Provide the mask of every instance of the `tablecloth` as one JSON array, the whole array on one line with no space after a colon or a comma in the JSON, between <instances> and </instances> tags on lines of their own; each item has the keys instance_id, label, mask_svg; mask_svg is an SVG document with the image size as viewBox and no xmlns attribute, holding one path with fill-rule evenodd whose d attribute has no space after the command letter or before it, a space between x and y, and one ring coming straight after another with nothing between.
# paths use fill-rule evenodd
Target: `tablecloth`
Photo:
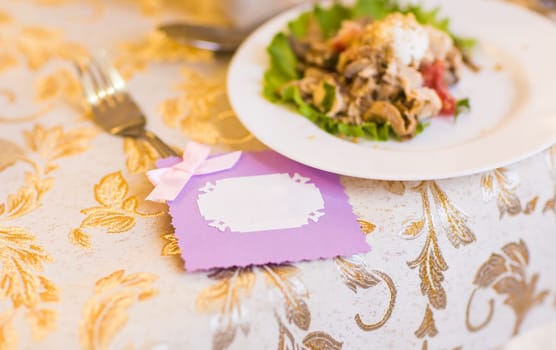
<instances>
[{"instance_id":1,"label":"tablecloth","mask_svg":"<svg viewBox=\"0 0 556 350\"><path fill-rule=\"evenodd\" d=\"M205 7L205 22L219 21L219 14L210 10L210 2L189 2L189 13L174 2L159 0L126 1L4 0L0 2L0 301L0 349L390 349L488 349L503 345L513 336L556 320L556 275L553 268L556 251L556 147L516 164L477 175L438 181L410 182L386 182L343 177L342 181L372 251L365 255L294 264L272 265L189 273L184 270L166 206L143 200L152 187L145 177L158 155L147 143L110 136L94 125L85 104L71 63L93 53L106 52L129 81L129 90L147 115L149 128L178 149L189 139L209 144L220 150L259 150L265 147L243 128L226 101L225 70L229 59L174 43L153 28L169 17L191 17L191 7Z\"/></svg>"}]
</instances>

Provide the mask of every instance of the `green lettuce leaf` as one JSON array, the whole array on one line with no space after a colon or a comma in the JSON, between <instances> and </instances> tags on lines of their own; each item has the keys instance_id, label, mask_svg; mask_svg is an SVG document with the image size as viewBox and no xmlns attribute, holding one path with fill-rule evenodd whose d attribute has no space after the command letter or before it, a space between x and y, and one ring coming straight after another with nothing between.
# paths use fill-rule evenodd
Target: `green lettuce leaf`
<instances>
[{"instance_id":1,"label":"green lettuce leaf","mask_svg":"<svg viewBox=\"0 0 556 350\"><path fill-rule=\"evenodd\" d=\"M460 99L456 101L456 106L455 113L454 117L456 118L461 114L470 111L471 107L469 98L463 98L465 99Z\"/></svg>"},{"instance_id":2,"label":"green lettuce leaf","mask_svg":"<svg viewBox=\"0 0 556 350\"><path fill-rule=\"evenodd\" d=\"M351 13L350 9L344 6L339 3L334 3L331 7L325 8L318 5L314 6L313 14L315 17L323 34L324 38L329 38L336 34L340 28L343 21L351 18Z\"/></svg>"},{"instance_id":3,"label":"green lettuce leaf","mask_svg":"<svg viewBox=\"0 0 556 350\"><path fill-rule=\"evenodd\" d=\"M286 34L281 32L276 35L267 49L267 51L270 57L270 68L265 72L264 81L263 93L266 98L273 102L279 102L280 98L279 89L288 82L300 78L300 75L297 69L298 61L290 45Z\"/></svg>"},{"instance_id":4,"label":"green lettuce leaf","mask_svg":"<svg viewBox=\"0 0 556 350\"><path fill-rule=\"evenodd\" d=\"M302 38L307 35L311 19L313 15L311 12L306 12L302 14L297 18L289 22L288 25L291 34L298 38Z\"/></svg>"},{"instance_id":5,"label":"green lettuce leaf","mask_svg":"<svg viewBox=\"0 0 556 350\"><path fill-rule=\"evenodd\" d=\"M335 100L336 92L336 87L333 85L325 82L324 85L325 92L325 96L323 101L322 103L322 107L325 112L329 112L332 108L334 104Z\"/></svg>"},{"instance_id":6,"label":"green lettuce leaf","mask_svg":"<svg viewBox=\"0 0 556 350\"><path fill-rule=\"evenodd\" d=\"M353 18L368 17L379 20L384 18L390 14L390 13L395 12L398 8L397 4L391 0L358 0L355 4L351 11L351 17Z\"/></svg>"}]
</instances>

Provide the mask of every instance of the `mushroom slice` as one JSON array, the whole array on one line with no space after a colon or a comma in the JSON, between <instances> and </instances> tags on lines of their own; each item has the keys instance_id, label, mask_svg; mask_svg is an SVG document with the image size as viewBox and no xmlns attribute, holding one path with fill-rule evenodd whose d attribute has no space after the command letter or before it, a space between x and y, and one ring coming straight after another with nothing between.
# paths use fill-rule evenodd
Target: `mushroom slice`
<instances>
[{"instance_id":1,"label":"mushroom slice","mask_svg":"<svg viewBox=\"0 0 556 350\"><path fill-rule=\"evenodd\" d=\"M388 102L382 101L375 101L368 110L364 113L364 120L369 121L377 121L389 123L396 134L401 137L412 137L416 131L417 123L417 119L410 117L405 120L400 111L395 106Z\"/></svg>"}]
</instances>

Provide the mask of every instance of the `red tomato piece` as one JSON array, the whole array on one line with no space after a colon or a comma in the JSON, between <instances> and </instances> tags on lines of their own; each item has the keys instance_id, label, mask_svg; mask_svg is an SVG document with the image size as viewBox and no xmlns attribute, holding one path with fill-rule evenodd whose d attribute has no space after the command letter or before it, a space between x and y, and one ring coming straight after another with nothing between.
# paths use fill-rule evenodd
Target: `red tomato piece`
<instances>
[{"instance_id":1,"label":"red tomato piece","mask_svg":"<svg viewBox=\"0 0 556 350\"><path fill-rule=\"evenodd\" d=\"M433 63L424 65L421 67L420 71L423 76L424 85L434 90L442 101L442 108L440 112L441 115L450 116L455 115L456 105L456 101L449 91L449 86L445 82L443 77L444 73L444 63L440 60L435 60Z\"/></svg>"}]
</instances>

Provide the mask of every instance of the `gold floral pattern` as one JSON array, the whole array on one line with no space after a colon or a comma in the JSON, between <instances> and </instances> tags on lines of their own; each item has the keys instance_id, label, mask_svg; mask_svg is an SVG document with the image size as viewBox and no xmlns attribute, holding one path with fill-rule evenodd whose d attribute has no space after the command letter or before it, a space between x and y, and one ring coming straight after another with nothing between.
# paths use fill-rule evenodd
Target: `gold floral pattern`
<instances>
[{"instance_id":1,"label":"gold floral pattern","mask_svg":"<svg viewBox=\"0 0 556 350\"><path fill-rule=\"evenodd\" d=\"M235 269L223 269L212 272L208 277L218 282L200 292L197 296L197 309L204 312L216 312L219 316L216 318L217 326L213 336L213 350L227 349L234 340L238 327L246 335L249 331L249 325L244 319L244 314L241 307L243 299L250 295L256 278L253 272L252 268L239 268Z\"/></svg>"},{"instance_id":2,"label":"gold floral pattern","mask_svg":"<svg viewBox=\"0 0 556 350\"><path fill-rule=\"evenodd\" d=\"M124 138L124 152L127 156L126 165L127 169L132 173L142 173L155 167L155 163L159 156L154 147L144 140L132 138Z\"/></svg>"},{"instance_id":3,"label":"gold floral pattern","mask_svg":"<svg viewBox=\"0 0 556 350\"><path fill-rule=\"evenodd\" d=\"M448 268L439 246L437 234L438 229L433 218L433 207L430 199L431 195L436 209L437 217L440 222L441 229L446 235L451 244L456 248L475 242L475 236L466 223L468 219L465 214L449 201L447 196L436 182L423 182L414 189L420 193L423 207L423 216L415 221L411 221L402 232L402 237L408 239L414 239L426 232L425 244L419 256L414 260L408 262L408 266L413 269L418 267L421 281L421 291L423 295L427 296L430 303L435 309L444 309L446 305L446 294L442 284L444 278L443 274Z\"/></svg>"},{"instance_id":4,"label":"gold floral pattern","mask_svg":"<svg viewBox=\"0 0 556 350\"><path fill-rule=\"evenodd\" d=\"M3 73L24 63L29 70L38 71L53 60L72 61L79 60L88 56L88 52L83 46L65 39L64 33L53 29L43 27L23 25L15 21L6 21L2 23L9 23L0 27L0 44L5 48L0 55L0 73ZM71 104L81 107L80 87L73 75L66 69L59 69L47 75L38 79L35 84L35 99L40 105L37 111L27 115L19 116L0 116L0 122L7 123L18 123L32 121L44 115L53 108L52 100L57 99L62 99ZM13 103L16 94L8 90L3 95L13 96L7 100ZM2 18L8 18L5 14Z\"/></svg>"},{"instance_id":5,"label":"gold floral pattern","mask_svg":"<svg viewBox=\"0 0 556 350\"><path fill-rule=\"evenodd\" d=\"M365 263L361 258L356 256L349 258L336 258L335 262L347 287L357 294L358 288L367 289L374 287L383 281L388 288L390 296L388 307L381 319L375 323L371 324L364 323L359 313L355 315L355 321L360 328L365 331L372 331L381 328L389 320L395 305L397 293L395 286L391 278L383 272L379 271L369 271Z\"/></svg>"},{"instance_id":6,"label":"gold floral pattern","mask_svg":"<svg viewBox=\"0 0 556 350\"><path fill-rule=\"evenodd\" d=\"M181 251L178 244L178 240L174 233L172 232L173 233L168 233L161 235L162 239L166 242L163 247L161 251L161 255L164 256L179 256L181 253Z\"/></svg>"},{"instance_id":7,"label":"gold floral pattern","mask_svg":"<svg viewBox=\"0 0 556 350\"><path fill-rule=\"evenodd\" d=\"M425 181L413 188L420 194L423 208L423 214L421 218L409 222L402 232L402 237L406 239L415 239L426 232L425 244L418 257L406 264L412 269L419 268L420 286L422 295L426 296L428 301L423 320L415 334L418 338L433 337L437 335L432 308L437 309L445 309L447 304L447 295L442 283L444 279L444 272L448 270L448 265L440 249L438 238L438 231L443 231L452 245L456 248L475 242L475 235L467 225L468 217L450 201L445 193L435 181ZM427 347L428 343L425 338L423 348ZM441 223L438 228L436 222Z\"/></svg>"},{"instance_id":8,"label":"gold floral pattern","mask_svg":"<svg viewBox=\"0 0 556 350\"><path fill-rule=\"evenodd\" d=\"M338 350L342 349L343 343L335 339L327 333L318 331L309 333L302 339L300 343L297 342L295 337L285 324L277 317L277 321L279 326L279 331L278 350L295 350L299 349L302 350Z\"/></svg>"},{"instance_id":9,"label":"gold floral pattern","mask_svg":"<svg viewBox=\"0 0 556 350\"><path fill-rule=\"evenodd\" d=\"M129 78L139 71L145 70L150 63L161 62L200 62L212 60L212 53L208 51L202 50L181 44L167 37L164 33L155 30L136 42L123 43L120 47L119 54L114 62L116 66L125 78Z\"/></svg>"},{"instance_id":10,"label":"gold floral pattern","mask_svg":"<svg viewBox=\"0 0 556 350\"><path fill-rule=\"evenodd\" d=\"M158 277L156 275L148 273L140 273L126 274L124 270L118 270L98 280L95 285L93 295L87 302L83 308L83 317L79 331L81 342L83 349L92 350L101 350L108 349L111 342L115 335L123 329L127 323L129 318L128 311L135 303L144 301L156 295L157 291L152 285Z\"/></svg>"},{"instance_id":11,"label":"gold floral pattern","mask_svg":"<svg viewBox=\"0 0 556 350\"><path fill-rule=\"evenodd\" d=\"M61 68L37 79L35 83L35 101L42 104L46 103L45 110L53 109L55 101L60 101L72 107L76 110L83 114L88 113L88 108L83 98L81 87L74 73L65 68Z\"/></svg>"},{"instance_id":12,"label":"gold floral pattern","mask_svg":"<svg viewBox=\"0 0 556 350\"><path fill-rule=\"evenodd\" d=\"M534 213L536 209L539 198L539 196L536 196L531 199L531 200L527 202L523 209L523 213L526 215L530 215Z\"/></svg>"},{"instance_id":13,"label":"gold floral pattern","mask_svg":"<svg viewBox=\"0 0 556 350\"><path fill-rule=\"evenodd\" d=\"M179 127L183 133L195 141L207 144L232 145L242 145L254 139L239 122L237 118L226 102L225 83L220 79L210 79L190 69L182 69L181 73L184 81L176 86L181 95L177 97L165 100L161 105L159 110L165 123L171 127Z\"/></svg>"},{"instance_id":14,"label":"gold floral pattern","mask_svg":"<svg viewBox=\"0 0 556 350\"><path fill-rule=\"evenodd\" d=\"M362 232L366 235L368 235L372 233L376 229L376 225L368 221L362 220L363 219L358 219L358 223L360 224Z\"/></svg>"},{"instance_id":15,"label":"gold floral pattern","mask_svg":"<svg viewBox=\"0 0 556 350\"><path fill-rule=\"evenodd\" d=\"M31 327L34 340L41 340L56 328L57 311L44 305L59 301L59 291L57 285L42 273L45 264L54 262L52 256L37 241L37 237L24 228L10 225L10 221L27 215L40 207L43 197L54 185L52 174L58 167L57 160L84 152L95 133L89 129L74 129L66 132L62 127L46 128L37 124L32 130L23 132L26 143L25 148L5 140L0 141L5 150L9 150L0 157L0 172L19 161L29 165L31 169L25 175L25 182L14 194L9 194L5 202L0 202L0 281L0 299L10 299L12 307L0 314L0 349L13 349L17 347L17 334L14 329L13 322L19 310L26 309L25 317Z\"/></svg>"},{"instance_id":16,"label":"gold floral pattern","mask_svg":"<svg viewBox=\"0 0 556 350\"><path fill-rule=\"evenodd\" d=\"M127 232L135 226L137 217L150 217L163 215L165 212L157 212L148 214L138 211L139 199L135 196L128 196L129 185L120 171L106 175L102 178L99 183L94 186L95 199L99 206L84 209L80 212L86 216L78 228L71 231L69 237L71 242L76 245L83 248L90 248L90 236L84 229L102 228L107 233L111 234Z\"/></svg>"},{"instance_id":17,"label":"gold floral pattern","mask_svg":"<svg viewBox=\"0 0 556 350\"><path fill-rule=\"evenodd\" d=\"M436 336L438 333L435 322L433 313L429 305L427 305L423 319L419 327L415 332L416 336L421 339L425 337L425 336L432 337Z\"/></svg>"},{"instance_id":18,"label":"gold floral pattern","mask_svg":"<svg viewBox=\"0 0 556 350\"><path fill-rule=\"evenodd\" d=\"M519 184L519 178L515 173L505 168L500 168L486 173L482 176L481 185L483 196L483 200L486 202L490 201L496 197L497 199L497 204L500 214L500 220L506 214L513 216L520 214L522 211L521 201L515 192Z\"/></svg>"},{"instance_id":19,"label":"gold floral pattern","mask_svg":"<svg viewBox=\"0 0 556 350\"><path fill-rule=\"evenodd\" d=\"M91 128L70 128L66 108L69 104L78 115L86 116L79 85L67 63L89 55L84 46L68 40L69 36L60 30L21 22L27 16L0 10L0 70L4 84L0 89L0 100L4 107L0 121L13 130L14 123L27 123L25 136L19 141L6 131L0 137L0 180L8 184L0 199L0 296L4 304L0 317L0 349L41 346L35 342L53 334L60 318L63 281L49 272L57 252L51 245L55 237L25 226L36 218L30 214L43 215L41 208L47 204L51 193L61 182L57 171L62 159L84 153L99 130ZM214 335L215 349L223 349L232 344L238 332L249 332L249 322L243 316L257 283L266 281L267 292L274 297L271 310L276 316L279 349L302 350L324 349L340 350L345 344L328 333L310 329L319 310L310 308L309 293L301 281L299 268L291 265L269 265L264 267L215 271L208 280L207 294L198 296L209 303L199 308L214 315L219 328ZM182 82L177 86L174 97L167 96L159 110L166 124L177 127L190 138L215 145L250 148L253 138L239 123L227 103L223 79L195 73L181 64L192 62L209 62L212 54L172 42L159 32L148 32L132 42L120 46L115 62L128 77L158 62L177 62L183 70ZM475 240L464 214L452 204L442 189L434 182L425 182L416 188L424 207L422 217L408 223L403 232L404 237L423 244L418 257L409 263L410 268L418 270L423 294L427 299L415 333L425 350L437 334L441 319L435 313L448 299L443 288L445 272L455 264L445 248L445 236L454 247L461 247ZM465 329L474 333L483 330L501 314L498 309L503 303L516 316L512 333L518 333L524 320L533 316L529 311L546 304L547 291L540 287L544 271L529 272L529 251L522 241L505 245L500 252L493 253L477 272L469 300ZM114 346L116 337L124 328L134 308L157 292L153 287L156 275L149 273L130 274L120 270L98 280L92 294L83 307L83 316L79 331L84 349L106 349ZM108 233L119 228L129 233L140 222L144 211L160 215L156 220L167 220L166 215L142 206L133 179L113 171L98 181L94 190L95 200L83 217L84 224L72 231L71 238L79 247L93 247L92 231L98 230ZM514 171L502 168L484 175L480 184L486 199L492 204L496 201L500 218L519 214L532 215L539 211L556 214L556 191L520 199ZM377 330L389 320L396 301L396 287L385 272L370 269L355 257L334 260L344 284L359 297L371 291L382 292L391 300L376 320L362 310L353 318L362 330ZM140 141L128 139L124 141L127 174L139 174L152 168L158 156L149 145ZM140 7L143 13L154 16L176 6L175 0L139 0L132 5ZM393 199L409 198L410 182L389 181L372 183L383 187ZM179 256L178 239L165 227L161 236L161 256ZM10 85L10 75L18 69L31 76L28 93L22 94ZM556 185L556 145L545 154ZM377 234L377 227L372 221L359 220L365 234ZM33 0L28 6L35 4L63 5L75 0ZM484 318L473 306L482 302L489 309ZM98 200L97 191L108 194L109 203ZM108 2L93 0L96 9L108 6ZM31 106L25 113L18 110L19 104ZM82 122L82 117L70 120L73 126ZM11 3L5 8L10 12L19 6ZM44 16L38 8L34 21ZM210 7L198 2L188 1L200 7ZM46 115L41 121L47 126L34 123ZM495 296L482 301L485 294Z\"/></svg>"},{"instance_id":20,"label":"gold floral pattern","mask_svg":"<svg viewBox=\"0 0 556 350\"><path fill-rule=\"evenodd\" d=\"M303 284L296 276L299 271L297 267L288 264L280 265L269 264L255 267L219 269L209 274L209 278L218 282L201 291L197 296L197 307L199 311L215 313L216 329L213 334L212 345L214 350L225 350L232 344L239 328L246 336L251 328L245 317L242 306L244 302L251 294L256 281L256 277L260 273L264 276L270 291L278 291L284 306L283 313L288 323L293 325L303 332L310 330L311 314L306 301L308 294ZM295 338L282 319L279 311L276 307L274 311L280 330L278 349L340 349L342 344L324 332L311 332L306 334L300 345L296 342ZM285 345L287 340L290 345Z\"/></svg>"},{"instance_id":21,"label":"gold floral pattern","mask_svg":"<svg viewBox=\"0 0 556 350\"><path fill-rule=\"evenodd\" d=\"M541 304L549 293L548 289L537 292L537 285L540 274L533 274L530 278L527 273L527 268L529 264L529 252L527 246L524 241L520 240L519 242L512 242L507 244L502 247L502 254L494 253L479 268L472 283L476 286L469 299L466 312L466 325L468 330L472 332L479 331L488 325L492 319L495 303L493 299L489 300L489 312L485 320L478 325L474 325L470 320L471 306L477 290L490 288L499 295L505 295L504 304L510 307L514 313L516 317L512 333L514 335L518 334L522 323L526 316L532 308Z\"/></svg>"}]
</instances>

